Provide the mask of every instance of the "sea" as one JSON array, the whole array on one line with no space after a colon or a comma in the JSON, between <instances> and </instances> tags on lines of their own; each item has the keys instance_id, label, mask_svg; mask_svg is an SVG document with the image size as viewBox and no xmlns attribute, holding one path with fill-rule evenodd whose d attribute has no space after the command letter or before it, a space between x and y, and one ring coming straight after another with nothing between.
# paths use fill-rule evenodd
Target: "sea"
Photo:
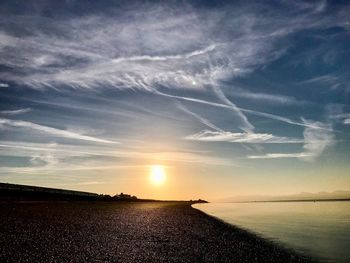
<instances>
[{"instance_id":1,"label":"sea","mask_svg":"<svg viewBox=\"0 0 350 263\"><path fill-rule=\"evenodd\" d=\"M199 204L193 205L193 207L222 220L228 223L238 226L265 238L281 243L286 247L292 248L300 253L312 256L322 262L331 262L350 263L350 201L294 201L292 202L258 202L236 203L215 203Z\"/></svg>"}]
</instances>

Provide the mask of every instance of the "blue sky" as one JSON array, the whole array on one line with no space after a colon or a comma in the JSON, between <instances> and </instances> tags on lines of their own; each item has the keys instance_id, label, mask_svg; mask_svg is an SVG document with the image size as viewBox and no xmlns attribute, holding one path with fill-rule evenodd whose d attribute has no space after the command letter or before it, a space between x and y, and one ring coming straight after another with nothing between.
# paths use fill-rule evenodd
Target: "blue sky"
<instances>
[{"instance_id":1,"label":"blue sky","mask_svg":"<svg viewBox=\"0 0 350 263\"><path fill-rule=\"evenodd\" d=\"M349 142L350 114L350 76L349 71L350 59L350 4L327 1L207 1L158 2L131 1L1 1L0 11L0 181L84 190L113 194L122 191L146 197L165 198L220 198L242 194L289 194L304 191L350 190ZM163 165L167 169L168 185L155 190L145 181L150 165Z\"/></svg>"}]
</instances>

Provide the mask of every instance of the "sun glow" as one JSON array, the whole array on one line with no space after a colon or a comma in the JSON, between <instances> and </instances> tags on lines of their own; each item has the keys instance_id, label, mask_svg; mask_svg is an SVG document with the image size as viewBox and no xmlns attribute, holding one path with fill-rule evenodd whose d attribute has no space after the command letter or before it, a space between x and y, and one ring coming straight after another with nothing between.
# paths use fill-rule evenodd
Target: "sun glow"
<instances>
[{"instance_id":1,"label":"sun glow","mask_svg":"<svg viewBox=\"0 0 350 263\"><path fill-rule=\"evenodd\" d=\"M166 176L165 171L163 166L159 165L152 165L151 168L150 176L150 180L152 184L157 186L161 185L165 182L166 178Z\"/></svg>"}]
</instances>

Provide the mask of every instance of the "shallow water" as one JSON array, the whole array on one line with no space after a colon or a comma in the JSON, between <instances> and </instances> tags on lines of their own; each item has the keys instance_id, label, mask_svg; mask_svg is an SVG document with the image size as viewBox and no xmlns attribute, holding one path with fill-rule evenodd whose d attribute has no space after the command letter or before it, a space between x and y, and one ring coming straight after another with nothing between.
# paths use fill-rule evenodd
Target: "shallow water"
<instances>
[{"instance_id":1,"label":"shallow water","mask_svg":"<svg viewBox=\"0 0 350 263\"><path fill-rule=\"evenodd\" d=\"M254 232L262 236L282 243L286 246L295 249L300 252L312 255L324 262L350 262L350 201L327 201L322 202L271 202L249 203L219 203L197 204L193 206L208 214L212 215L232 224L236 225Z\"/></svg>"}]
</instances>

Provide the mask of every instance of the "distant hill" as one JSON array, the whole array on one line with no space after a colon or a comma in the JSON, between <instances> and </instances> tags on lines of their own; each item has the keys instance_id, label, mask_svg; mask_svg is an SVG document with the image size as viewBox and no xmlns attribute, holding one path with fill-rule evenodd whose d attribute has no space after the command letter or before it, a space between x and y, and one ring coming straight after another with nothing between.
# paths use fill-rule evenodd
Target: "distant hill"
<instances>
[{"instance_id":1,"label":"distant hill","mask_svg":"<svg viewBox=\"0 0 350 263\"><path fill-rule=\"evenodd\" d=\"M144 202L175 202L173 201L167 201L148 199L140 199L135 196L123 193L117 194L113 196L81 191L70 190L51 188L33 186L13 184L4 183L0 183L0 201L44 201L48 200L59 201L78 201L82 200L95 201L121 201ZM175 201L178 202L187 202L192 204L199 203L207 203L207 201L200 199L196 200L184 201Z\"/></svg>"},{"instance_id":2,"label":"distant hill","mask_svg":"<svg viewBox=\"0 0 350 263\"><path fill-rule=\"evenodd\" d=\"M79 191L50 188L33 186L12 184L0 183L0 199L3 200L95 200L100 198L100 195L94 193Z\"/></svg>"},{"instance_id":3,"label":"distant hill","mask_svg":"<svg viewBox=\"0 0 350 263\"><path fill-rule=\"evenodd\" d=\"M297 194L291 195L281 195L277 196L263 195L243 195L226 198L221 199L216 201L225 202L240 202L263 201L283 201L292 200L290 201L297 200L320 200L343 199L350 199L350 191L336 191L332 192L319 192L315 193L303 192Z\"/></svg>"}]
</instances>

